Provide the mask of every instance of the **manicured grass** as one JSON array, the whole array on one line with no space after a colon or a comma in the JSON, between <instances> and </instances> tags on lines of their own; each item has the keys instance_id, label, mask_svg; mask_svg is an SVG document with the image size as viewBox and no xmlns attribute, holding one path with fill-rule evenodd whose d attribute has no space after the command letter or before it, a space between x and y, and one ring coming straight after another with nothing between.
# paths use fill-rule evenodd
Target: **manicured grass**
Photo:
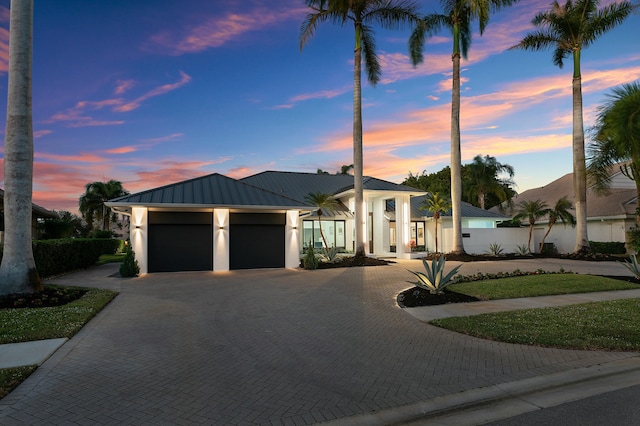
<instances>
[{"instance_id":1,"label":"manicured grass","mask_svg":"<svg viewBox=\"0 0 640 426\"><path fill-rule=\"evenodd\" d=\"M125 253L118 253L116 254L105 254L101 255L97 263L97 264L101 265L107 263L115 263L122 262L124 261Z\"/></svg>"},{"instance_id":2,"label":"manicured grass","mask_svg":"<svg viewBox=\"0 0 640 426\"><path fill-rule=\"evenodd\" d=\"M452 284L447 287L449 290L475 297L482 300L489 300L564 294L633 289L640 288L639 284L599 276L572 274L547 274L541 274L476 281Z\"/></svg>"},{"instance_id":3,"label":"manicured grass","mask_svg":"<svg viewBox=\"0 0 640 426\"><path fill-rule=\"evenodd\" d=\"M108 290L85 288L66 288L70 294L78 290L84 291L84 295L78 299L60 306L0 309L0 344L21 342L65 337L70 338L75 334L116 296L117 292ZM34 365L22 367L0 369L0 398L4 397L29 376L38 367ZM34 295L33 299L38 300ZM56 287L61 289L65 287Z\"/></svg>"},{"instance_id":4,"label":"manicured grass","mask_svg":"<svg viewBox=\"0 0 640 426\"><path fill-rule=\"evenodd\" d=\"M31 374L38 367L34 365L29 366L19 367L14 368L0 369L0 399L8 394Z\"/></svg>"},{"instance_id":5,"label":"manicured grass","mask_svg":"<svg viewBox=\"0 0 640 426\"><path fill-rule=\"evenodd\" d=\"M115 297L117 293L113 291L100 289L86 289L86 293L79 299L61 306L36 308L0 309L0 344L39 340L54 338L72 337L77 332Z\"/></svg>"},{"instance_id":6,"label":"manicured grass","mask_svg":"<svg viewBox=\"0 0 640 426\"><path fill-rule=\"evenodd\" d=\"M467 317L457 317L434 320L432 324L451 330L482 338L504 342L571 349L595 350L640 351L640 299L621 300L600 302L551 308L533 309L479 315Z\"/></svg>"}]
</instances>

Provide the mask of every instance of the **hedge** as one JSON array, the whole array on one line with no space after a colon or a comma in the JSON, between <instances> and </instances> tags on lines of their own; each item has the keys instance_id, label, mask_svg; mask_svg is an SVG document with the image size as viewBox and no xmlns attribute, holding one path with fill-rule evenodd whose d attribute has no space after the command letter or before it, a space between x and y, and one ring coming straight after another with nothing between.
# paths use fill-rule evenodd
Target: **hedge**
<instances>
[{"instance_id":1,"label":"hedge","mask_svg":"<svg viewBox=\"0 0 640 426\"><path fill-rule=\"evenodd\" d=\"M37 240L33 242L33 253L36 267L41 278L53 276L80 269L84 269L95 264L102 254L114 254L120 245L120 240L112 239L78 238L80 239L71 239ZM0 246L0 260L2 256L2 251Z\"/></svg>"},{"instance_id":2,"label":"hedge","mask_svg":"<svg viewBox=\"0 0 640 426\"><path fill-rule=\"evenodd\" d=\"M624 242L603 242L589 241L592 252L596 253L605 254L626 254L626 248Z\"/></svg>"}]
</instances>

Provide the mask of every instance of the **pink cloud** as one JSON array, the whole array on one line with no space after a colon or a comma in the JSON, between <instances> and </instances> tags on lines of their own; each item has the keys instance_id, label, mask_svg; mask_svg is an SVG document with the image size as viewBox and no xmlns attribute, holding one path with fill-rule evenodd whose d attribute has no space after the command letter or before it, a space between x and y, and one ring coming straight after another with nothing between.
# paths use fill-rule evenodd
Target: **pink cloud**
<instances>
[{"instance_id":1,"label":"pink cloud","mask_svg":"<svg viewBox=\"0 0 640 426\"><path fill-rule=\"evenodd\" d=\"M125 154L138 151L137 150L137 148L132 146L128 146L124 147L120 147L112 149L107 150L103 151L108 154Z\"/></svg>"},{"instance_id":2,"label":"pink cloud","mask_svg":"<svg viewBox=\"0 0 640 426\"><path fill-rule=\"evenodd\" d=\"M34 138L36 138L36 139L47 135L53 133L53 131L52 130L44 129L43 130L35 131L34 132Z\"/></svg>"},{"instance_id":3,"label":"pink cloud","mask_svg":"<svg viewBox=\"0 0 640 426\"><path fill-rule=\"evenodd\" d=\"M292 20L301 21L308 9L301 7L293 7L274 10L275 6L268 8L258 8L245 13L237 13L229 12L222 16L211 18L191 28L183 30L182 34L178 35L169 31L165 31L152 36L147 46L157 50L162 47L163 52L173 55L200 52L205 50L222 46L246 33L258 31L274 26L284 21Z\"/></svg>"},{"instance_id":4,"label":"pink cloud","mask_svg":"<svg viewBox=\"0 0 640 426\"><path fill-rule=\"evenodd\" d=\"M124 124L125 120L99 119L95 119L91 116L87 115L87 111L100 111L104 109L109 109L115 112L126 112L134 110L140 107L141 103L153 97L159 96L180 88L191 81L191 77L180 70L180 80L175 83L167 84L154 88L138 98L131 101L127 101L123 98L114 98L95 101L78 101L74 107L55 114L45 121L45 123L63 122L69 122L68 127L75 128L93 126L107 126Z\"/></svg>"},{"instance_id":5,"label":"pink cloud","mask_svg":"<svg viewBox=\"0 0 640 426\"><path fill-rule=\"evenodd\" d=\"M116 87L114 91L115 94L120 95L128 91L135 86L135 82L132 80L118 80L116 83Z\"/></svg>"},{"instance_id":6,"label":"pink cloud","mask_svg":"<svg viewBox=\"0 0 640 426\"><path fill-rule=\"evenodd\" d=\"M119 112L126 112L134 110L140 107L142 102L150 98L162 95L177 89L185 85L191 81L191 77L184 72L180 71L181 78L178 82L170 84L166 84L158 87L148 92L134 100L130 102L115 107L113 110Z\"/></svg>"},{"instance_id":7,"label":"pink cloud","mask_svg":"<svg viewBox=\"0 0 640 426\"><path fill-rule=\"evenodd\" d=\"M72 155L53 154L49 153L40 152L36 152L34 155L36 159L47 160L56 162L73 163L100 163L105 162L106 158L99 156L95 154L87 153L83 153Z\"/></svg>"}]
</instances>

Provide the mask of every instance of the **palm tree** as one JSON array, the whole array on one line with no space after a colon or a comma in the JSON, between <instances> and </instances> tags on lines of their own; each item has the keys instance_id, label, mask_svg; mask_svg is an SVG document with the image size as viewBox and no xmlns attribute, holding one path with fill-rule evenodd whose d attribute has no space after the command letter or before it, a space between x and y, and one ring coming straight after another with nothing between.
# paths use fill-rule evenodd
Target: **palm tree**
<instances>
[{"instance_id":1,"label":"palm tree","mask_svg":"<svg viewBox=\"0 0 640 426\"><path fill-rule=\"evenodd\" d=\"M555 206L551 209L548 209L548 228L541 242L539 247L539 251L542 252L542 251L546 237L548 236L550 232L552 227L557 223L558 219L564 223L568 223L573 226L575 226L575 217L568 211L573 207L566 195L556 202Z\"/></svg>"},{"instance_id":2,"label":"palm tree","mask_svg":"<svg viewBox=\"0 0 640 426\"><path fill-rule=\"evenodd\" d=\"M31 84L32 70L33 12L34 0L12 0L10 10L10 31L7 115L4 150L4 180L5 184L4 205L4 218L5 230L2 262L0 266L0 294L33 293L42 291L43 287L34 262L32 243L32 214L33 150L32 88Z\"/></svg>"},{"instance_id":3,"label":"palm tree","mask_svg":"<svg viewBox=\"0 0 640 426\"><path fill-rule=\"evenodd\" d=\"M361 73L362 56L363 54L368 81L375 86L381 76L381 67L377 57L374 35L372 25L378 25L385 29L396 29L405 25L418 22L416 2L405 0L306 0L306 4L313 12L308 13L301 27L300 34L300 50L314 34L319 24L327 21L342 25L350 21L353 23L355 33L354 56L353 131L353 153L354 175L355 209L355 258L365 257L365 210L363 194L363 157L362 126Z\"/></svg>"},{"instance_id":4,"label":"palm tree","mask_svg":"<svg viewBox=\"0 0 640 426\"><path fill-rule=\"evenodd\" d=\"M460 254L464 253L464 248L462 236L462 218L461 213L462 193L461 170L460 125L460 63L461 55L465 60L472 40L471 24L477 18L481 36L488 24L490 12L499 10L502 6L509 6L518 0L441 0L443 14L430 14L423 18L422 23L413 32L410 38L409 45L412 63L416 65L423 61L423 52L425 40L445 28L451 31L453 38L452 60L453 64L452 92L451 133L451 191L454 238L453 245L453 253Z\"/></svg>"},{"instance_id":5,"label":"palm tree","mask_svg":"<svg viewBox=\"0 0 640 426\"><path fill-rule=\"evenodd\" d=\"M124 196L129 194L122 186L121 182L112 179L107 182L93 182L86 185L86 190L79 200L79 209L88 225L92 227L95 219L101 222L102 230L110 231L110 223L115 222L115 217L110 208L105 205L105 202L118 197Z\"/></svg>"},{"instance_id":6,"label":"palm tree","mask_svg":"<svg viewBox=\"0 0 640 426\"><path fill-rule=\"evenodd\" d=\"M531 22L538 30L525 36L519 43L511 48L538 51L554 46L553 63L562 69L564 59L571 55L573 60L573 81L572 85L573 97L573 170L574 192L577 221L576 240L573 251L577 253L590 251L587 230L586 185L587 187L584 141L583 112L580 61L582 49L591 45L600 36L622 22L632 11L634 7L629 1L615 2L598 10L599 0L567 0L563 6L555 0L552 4L550 10L537 14Z\"/></svg>"},{"instance_id":7,"label":"palm tree","mask_svg":"<svg viewBox=\"0 0 640 426\"><path fill-rule=\"evenodd\" d=\"M592 143L588 146L589 156L587 170L588 177L592 180L596 189L605 192L609 187L609 180L611 169L615 164L623 162L620 166L622 171L626 176L635 181L638 199L640 199L640 82L633 82L613 89L608 102L599 108L596 124L592 130Z\"/></svg>"},{"instance_id":8,"label":"palm tree","mask_svg":"<svg viewBox=\"0 0 640 426\"><path fill-rule=\"evenodd\" d=\"M349 171L353 169L355 165L351 164L349 165L342 165L340 171L335 174L345 175L349 174Z\"/></svg>"},{"instance_id":9,"label":"palm tree","mask_svg":"<svg viewBox=\"0 0 640 426\"><path fill-rule=\"evenodd\" d=\"M443 198L439 193L435 192L427 196L420 207L421 210L427 210L432 213L435 224L435 253L438 253L438 221L443 213L447 213L451 208L451 200Z\"/></svg>"},{"instance_id":10,"label":"palm tree","mask_svg":"<svg viewBox=\"0 0 640 426\"><path fill-rule=\"evenodd\" d=\"M331 212L335 211L338 204L336 200L330 195L317 191L319 192L314 193L310 193L305 197L305 201L313 206L317 207L317 211L319 226L320 233L324 244L326 254L329 255L329 248L325 237L322 228L321 222L321 218L323 214L323 209Z\"/></svg>"},{"instance_id":11,"label":"palm tree","mask_svg":"<svg viewBox=\"0 0 640 426\"><path fill-rule=\"evenodd\" d=\"M467 165L470 179L470 185L466 188L469 193L470 197L475 195L477 199L477 204L480 208L485 209L485 197L490 193L495 194L501 203L506 201L509 202L513 192L507 192L505 188L516 183L513 182L514 170L512 166L498 162L495 157L487 155L484 157L477 155L471 163ZM497 176L503 173L508 174L509 178L500 178Z\"/></svg>"},{"instance_id":12,"label":"palm tree","mask_svg":"<svg viewBox=\"0 0 640 426\"><path fill-rule=\"evenodd\" d=\"M533 228L537 220L549 214L550 209L546 203L540 200L530 201L520 201L517 207L516 214L513 219L514 220L528 219L529 225L528 249L531 253L531 241Z\"/></svg>"}]
</instances>

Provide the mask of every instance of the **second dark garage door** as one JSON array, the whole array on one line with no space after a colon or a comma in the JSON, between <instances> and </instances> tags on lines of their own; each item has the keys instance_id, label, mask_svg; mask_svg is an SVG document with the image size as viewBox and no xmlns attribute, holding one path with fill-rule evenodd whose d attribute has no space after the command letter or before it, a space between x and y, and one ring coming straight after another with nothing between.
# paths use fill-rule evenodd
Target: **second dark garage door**
<instances>
[{"instance_id":1,"label":"second dark garage door","mask_svg":"<svg viewBox=\"0 0 640 426\"><path fill-rule=\"evenodd\" d=\"M149 227L148 252L149 272L207 271L213 269L213 240L212 213L200 212L152 212L148 215Z\"/></svg>"},{"instance_id":2,"label":"second dark garage door","mask_svg":"<svg viewBox=\"0 0 640 426\"><path fill-rule=\"evenodd\" d=\"M231 213L229 217L230 225L230 269L275 268L285 268L285 230L286 218L284 213Z\"/></svg>"}]
</instances>

